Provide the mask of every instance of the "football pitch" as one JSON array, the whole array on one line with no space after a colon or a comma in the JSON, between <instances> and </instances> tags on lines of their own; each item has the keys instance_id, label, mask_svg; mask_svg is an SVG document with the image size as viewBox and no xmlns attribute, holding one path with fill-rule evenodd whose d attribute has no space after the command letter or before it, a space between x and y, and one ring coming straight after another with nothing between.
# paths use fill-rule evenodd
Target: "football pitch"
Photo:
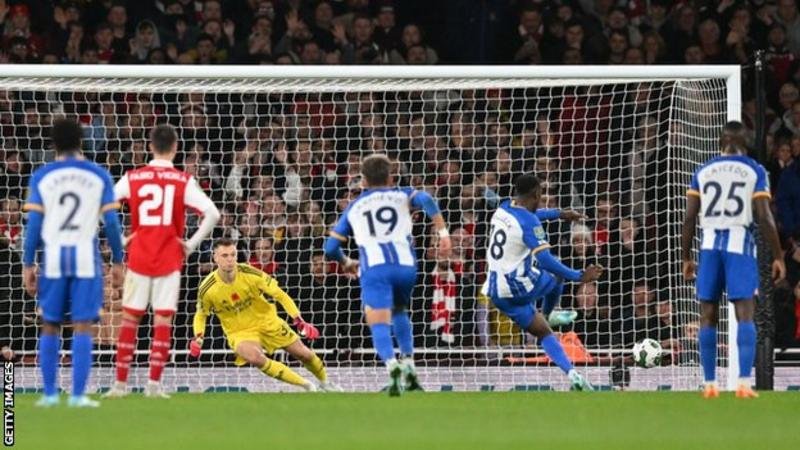
<instances>
[{"instance_id":1,"label":"football pitch","mask_svg":"<svg viewBox=\"0 0 800 450\"><path fill-rule=\"evenodd\" d=\"M104 401L100 409L73 410L63 405L45 410L33 407L37 395L16 395L16 449L147 449L236 449L484 449L644 449L797 449L800 444L800 396L798 392L764 393L756 400L737 400L730 392L715 400L705 401L695 392L604 392L594 393L510 392L408 394L400 398L389 398L382 394L258 394L236 393L176 394L171 400L146 399L139 395Z\"/></svg>"}]
</instances>

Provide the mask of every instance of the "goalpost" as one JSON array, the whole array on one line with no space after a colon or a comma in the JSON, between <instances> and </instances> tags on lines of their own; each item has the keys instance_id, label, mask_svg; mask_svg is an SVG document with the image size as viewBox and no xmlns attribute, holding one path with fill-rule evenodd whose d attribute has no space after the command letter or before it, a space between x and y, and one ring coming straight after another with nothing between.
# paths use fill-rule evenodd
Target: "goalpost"
<instances>
[{"instance_id":1,"label":"goalpost","mask_svg":"<svg viewBox=\"0 0 800 450\"><path fill-rule=\"evenodd\" d=\"M483 278L487 220L501 199L510 195L514 175L534 171L545 181L544 206L576 209L590 218L583 224L550 223L545 226L555 253L576 269L595 261L607 267L605 277L591 286L566 285L561 307L579 310L578 322L557 330L579 369L596 385L608 388L689 390L701 384L696 343L699 314L693 286L682 281L679 246L686 191L693 169L718 152L718 135L724 122L741 118L739 66L401 66L397 67L197 66L90 66L0 65L0 107L4 165L0 187L4 191L1 227L0 339L6 339L20 357L16 386L31 390L40 385L36 365L36 303L22 292L20 257L21 242L19 206L25 194L26 174L51 156L47 134L53 116L76 116L85 126L84 154L107 166L114 176L147 160L147 132L156 122L176 125L182 142L177 165L194 174L225 214L214 234L238 239L241 261L250 261L274 275L297 302L306 320L319 326L324 336L310 346L324 358L331 378L351 391L369 391L381 388L386 375L373 356L368 330L362 325L357 283L336 274L336 267L321 260L321 241L338 214L359 189L358 159L371 152L384 152L397 161L399 183L432 192L444 210L456 248L450 262L439 261L429 249L432 235L420 216L415 227L420 273L412 304L417 363L423 383L431 390L514 390L565 389L569 384L532 341L506 322L479 293ZM195 391L234 389L256 391L291 390L251 368L236 368L217 323L211 320L201 361L189 360L186 350L199 280L211 269L208 242L187 263L175 325L172 359L163 377L167 389ZM113 347L120 316L119 292L106 288L107 304L97 333L96 360L90 390L110 386L113 380ZM733 311L725 305L720 326L719 379L733 389L738 375ZM633 368L628 356L633 343L649 336L668 346L663 365L652 369ZM145 383L150 329L142 330L129 384L140 387ZM69 339L65 341L62 365L69 365ZM68 386L68 370L62 370L61 386Z\"/></svg>"}]
</instances>

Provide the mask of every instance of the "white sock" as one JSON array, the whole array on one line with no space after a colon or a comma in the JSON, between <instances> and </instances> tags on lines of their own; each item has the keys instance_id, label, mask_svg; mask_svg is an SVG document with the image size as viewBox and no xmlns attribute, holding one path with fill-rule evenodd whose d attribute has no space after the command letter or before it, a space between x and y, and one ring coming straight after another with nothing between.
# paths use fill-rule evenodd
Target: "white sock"
<instances>
[{"instance_id":1,"label":"white sock","mask_svg":"<svg viewBox=\"0 0 800 450\"><path fill-rule=\"evenodd\" d=\"M409 356L408 356L401 358L401 362L404 367L404 369L413 372L415 371L415 366L413 357Z\"/></svg>"},{"instance_id":2,"label":"white sock","mask_svg":"<svg viewBox=\"0 0 800 450\"><path fill-rule=\"evenodd\" d=\"M705 381L704 384L705 387L712 387L716 388L717 387L717 383L716 380L711 380L713 381Z\"/></svg>"},{"instance_id":3,"label":"white sock","mask_svg":"<svg viewBox=\"0 0 800 450\"><path fill-rule=\"evenodd\" d=\"M742 386L750 388L752 387L752 383L750 378L748 377L744 378L739 378L739 386Z\"/></svg>"},{"instance_id":4,"label":"white sock","mask_svg":"<svg viewBox=\"0 0 800 450\"><path fill-rule=\"evenodd\" d=\"M386 361L386 367L388 372L390 372L396 367L400 365L400 364L396 358L389 359L391 360Z\"/></svg>"}]
</instances>

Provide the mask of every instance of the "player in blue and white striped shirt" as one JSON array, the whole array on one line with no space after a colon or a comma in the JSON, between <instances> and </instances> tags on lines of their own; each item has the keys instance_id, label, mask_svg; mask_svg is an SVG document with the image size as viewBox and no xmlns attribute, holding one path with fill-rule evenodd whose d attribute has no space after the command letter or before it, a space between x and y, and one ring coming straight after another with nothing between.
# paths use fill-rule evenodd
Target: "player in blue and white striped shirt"
<instances>
[{"instance_id":1,"label":"player in blue and white striped shirt","mask_svg":"<svg viewBox=\"0 0 800 450\"><path fill-rule=\"evenodd\" d=\"M593 390L591 384L575 370L559 341L553 334L546 317L559 303L563 288L563 281L589 282L597 280L602 275L602 266L591 265L583 271L574 270L564 265L553 256L539 217L548 220L559 218L562 214L556 210L537 210L541 196L541 187L536 175L528 174L515 179L515 198L503 202L493 215L487 251L487 282L484 286L485 294L490 297L495 306L524 330L535 336L547 355L568 377L575 390ZM541 304L542 314L537 311L537 304Z\"/></svg>"},{"instance_id":2,"label":"player in blue and white striped shirt","mask_svg":"<svg viewBox=\"0 0 800 450\"><path fill-rule=\"evenodd\" d=\"M44 395L36 405L47 407L59 403L57 380L60 346L61 324L68 312L73 328L72 354L73 378L69 405L76 407L96 407L100 404L84 395L92 363L92 324L99 319L99 312L103 303L103 273L97 233L101 215L105 225L104 230L112 251L112 278L115 285L120 286L123 279L123 249L120 224L117 213L119 206L114 197L112 180L108 171L84 159L80 150L82 131L78 122L60 118L52 127L51 137L58 160L46 164L35 171L30 180L28 198L24 207L28 214L23 255L25 288L33 297L38 293L38 305L41 309L43 322L39 343L39 358L44 386ZM39 271L37 275L36 258L40 246Z\"/></svg>"},{"instance_id":3,"label":"player in blue and white striped shirt","mask_svg":"<svg viewBox=\"0 0 800 450\"><path fill-rule=\"evenodd\" d=\"M417 276L416 258L411 236L412 230L411 209L421 209L432 220L439 237L439 258L449 257L451 243L446 224L435 200L424 191L395 187L392 174L392 163L385 155L373 155L364 159L361 166L364 192L347 207L325 243L325 253L328 258L338 260L345 270L355 274L360 270L360 281L365 315L372 334L373 344L380 359L385 363L391 378L389 389L389 395L400 395L402 378L404 378L406 390L422 390L414 368L412 327L407 312ZM359 251L358 262L346 257L339 246L353 235ZM392 328L400 350L401 360L396 360L392 340Z\"/></svg>"},{"instance_id":4,"label":"player in blue and white striped shirt","mask_svg":"<svg viewBox=\"0 0 800 450\"><path fill-rule=\"evenodd\" d=\"M738 325L737 345L739 354L740 383L736 393L737 397L758 397L751 387L750 376L755 357L756 329L753 321L755 305L753 297L759 283L755 239L752 232L754 209L759 222L759 228L771 248L773 257L772 274L776 281L782 279L786 272L779 240L769 204L770 195L766 170L754 160L746 156L746 132L742 123L733 121L726 124L721 137L722 155L708 161L695 172L687 196L687 211L682 231L682 252L684 277L688 280L694 280L697 268L691 253L698 214L702 233L696 284L697 296L701 303L701 328L698 334L700 355L705 380L704 397L711 398L719 396L715 378L719 303L723 290L727 291L729 301L734 304Z\"/></svg>"}]
</instances>

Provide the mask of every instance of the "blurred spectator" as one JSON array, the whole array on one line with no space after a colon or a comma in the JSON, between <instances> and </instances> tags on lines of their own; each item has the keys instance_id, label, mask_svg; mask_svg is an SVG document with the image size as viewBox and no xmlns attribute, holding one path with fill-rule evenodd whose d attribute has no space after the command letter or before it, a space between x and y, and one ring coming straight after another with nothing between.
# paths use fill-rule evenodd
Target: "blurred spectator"
<instances>
[{"instance_id":1,"label":"blurred spectator","mask_svg":"<svg viewBox=\"0 0 800 450\"><path fill-rule=\"evenodd\" d=\"M777 190L776 203L778 212L777 216L779 221L782 234L785 238L793 238L796 242L800 240L800 161L794 160L791 164L784 169L781 175Z\"/></svg>"},{"instance_id":2,"label":"blurred spectator","mask_svg":"<svg viewBox=\"0 0 800 450\"><path fill-rule=\"evenodd\" d=\"M777 0L778 6L772 19L776 22L780 24L785 28L788 38L788 45L790 50L796 54L800 53L800 14L798 14L798 8L795 0Z\"/></svg>"}]
</instances>

